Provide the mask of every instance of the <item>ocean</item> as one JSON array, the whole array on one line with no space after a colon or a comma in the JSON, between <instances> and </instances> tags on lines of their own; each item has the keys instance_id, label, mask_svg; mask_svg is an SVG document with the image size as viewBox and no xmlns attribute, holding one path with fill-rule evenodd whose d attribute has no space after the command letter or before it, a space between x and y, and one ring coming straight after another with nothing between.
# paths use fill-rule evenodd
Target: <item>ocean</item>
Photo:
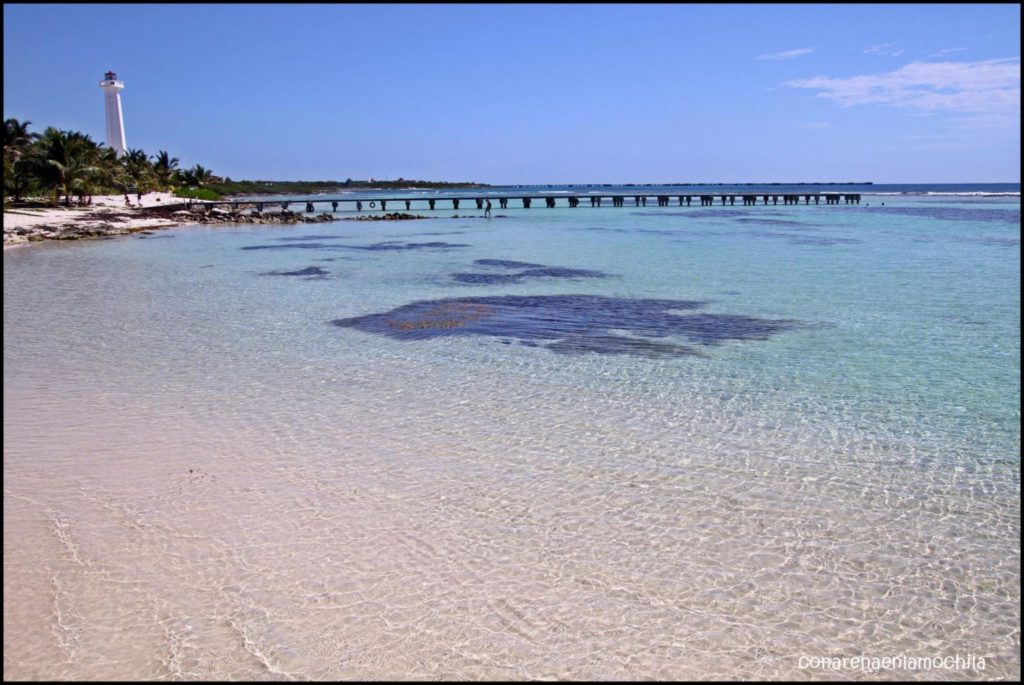
<instances>
[{"instance_id":1,"label":"ocean","mask_svg":"<svg viewBox=\"0 0 1024 685\"><path fill-rule=\"evenodd\" d=\"M410 197L423 220L281 225L197 225L95 241L39 243L4 251L4 677L12 679L1018 679L1020 667L1020 185L709 187L707 192L861 192L860 205L677 206L674 197L702 188L532 186L487 189L494 197L542 191L560 199L554 209L512 201L488 219L471 203L429 211L422 200L454 191L361 192L344 198ZM561 196L601 192L672 194L670 206L589 207L567 208Z\"/></svg>"}]
</instances>

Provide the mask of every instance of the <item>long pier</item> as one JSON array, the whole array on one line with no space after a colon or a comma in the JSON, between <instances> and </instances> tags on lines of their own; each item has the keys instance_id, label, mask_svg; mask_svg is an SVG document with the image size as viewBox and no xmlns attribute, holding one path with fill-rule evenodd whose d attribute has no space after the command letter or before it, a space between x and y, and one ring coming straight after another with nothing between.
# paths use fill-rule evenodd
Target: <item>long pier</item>
<instances>
[{"instance_id":1,"label":"long pier","mask_svg":"<svg viewBox=\"0 0 1024 685\"><path fill-rule=\"evenodd\" d=\"M531 208L535 200L547 208L555 208L562 201L562 205L574 208L583 206L598 207L646 207L651 199L651 206L735 206L738 199L740 205L860 204L861 193L814 193L763 194L640 194L552 195L548 194L500 195L485 195L469 194L424 198L393 197L387 198L312 198L284 200L237 200L191 201L186 204L190 210L196 206L211 208L225 206L237 209L244 206L261 213L265 208L287 210L292 206L304 207L306 212L315 212L318 204L323 211L329 204L334 212L342 205L353 205L356 211L387 211L390 202L392 211L419 209L484 209L489 201L494 209Z\"/></svg>"}]
</instances>

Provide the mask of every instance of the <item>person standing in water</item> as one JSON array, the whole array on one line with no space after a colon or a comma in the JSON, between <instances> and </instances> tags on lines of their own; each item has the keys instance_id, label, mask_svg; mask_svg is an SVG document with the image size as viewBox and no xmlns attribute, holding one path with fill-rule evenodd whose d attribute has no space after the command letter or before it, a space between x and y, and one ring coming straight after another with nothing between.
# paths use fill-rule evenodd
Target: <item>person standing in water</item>
<instances>
[{"instance_id":1,"label":"person standing in water","mask_svg":"<svg viewBox=\"0 0 1024 685\"><path fill-rule=\"evenodd\" d=\"M492 206L491 201L488 199L486 202L486 207L484 215L487 218L491 218L491 214Z\"/></svg>"}]
</instances>

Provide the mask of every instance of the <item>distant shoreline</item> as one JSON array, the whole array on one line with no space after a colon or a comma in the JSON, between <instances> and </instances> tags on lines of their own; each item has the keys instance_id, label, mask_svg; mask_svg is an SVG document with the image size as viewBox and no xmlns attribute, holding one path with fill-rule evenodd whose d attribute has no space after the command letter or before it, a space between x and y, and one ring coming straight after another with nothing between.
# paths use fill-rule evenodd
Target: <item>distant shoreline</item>
<instances>
[{"instance_id":1,"label":"distant shoreline","mask_svg":"<svg viewBox=\"0 0 1024 685\"><path fill-rule=\"evenodd\" d=\"M479 188L493 187L488 184L472 182L459 182L455 183L399 179L394 181L360 181L348 179L344 181L310 181L226 180L222 182L208 184L208 189L224 197L261 195L318 194L316 193L358 190L415 190Z\"/></svg>"},{"instance_id":2,"label":"distant shoreline","mask_svg":"<svg viewBox=\"0 0 1024 685\"><path fill-rule=\"evenodd\" d=\"M394 181L249 181L232 181L210 185L218 191L226 190L225 195L247 195L252 194L281 195L294 193L351 190L411 190L493 188L556 187L674 187L793 186L874 186L873 181L822 182L682 182L648 183L554 183L522 184L493 184L473 182L460 182L456 183L442 182L410 181L401 179ZM234 187L244 187L244 189L234 190Z\"/></svg>"}]
</instances>

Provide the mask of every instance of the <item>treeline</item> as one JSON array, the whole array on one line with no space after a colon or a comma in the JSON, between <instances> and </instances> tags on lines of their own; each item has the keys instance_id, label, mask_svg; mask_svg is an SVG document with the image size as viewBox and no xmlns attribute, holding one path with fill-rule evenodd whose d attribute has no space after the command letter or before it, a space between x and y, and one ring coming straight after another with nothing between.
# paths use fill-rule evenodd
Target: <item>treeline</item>
<instances>
[{"instance_id":1,"label":"treeline","mask_svg":"<svg viewBox=\"0 0 1024 685\"><path fill-rule=\"evenodd\" d=\"M9 118L4 121L3 153L4 159L4 202L18 202L27 197L48 196L54 206L63 198L66 205L74 200L83 205L91 203L92 195L139 193L154 191L173 191L180 196L188 197L217 196L205 187L221 180L209 170L198 164L188 169L178 169L179 160L163 150L151 157L141 150L131 148L120 158L113 149L94 141L87 134L49 127L41 134L28 131L31 122Z\"/></svg>"},{"instance_id":2,"label":"treeline","mask_svg":"<svg viewBox=\"0 0 1024 685\"><path fill-rule=\"evenodd\" d=\"M188 169L179 169L179 160L162 149L153 157L138 149L129 149L119 158L111 147L93 141L88 134L49 127L41 134L28 131L31 122L9 118L4 121L3 153L4 157L4 202L19 202L28 197L48 196L52 204L57 205L63 196L65 204L89 204L93 195L140 193L155 191L173 191L176 196L199 199L214 200L230 195L277 194L311 194L343 189L370 188L380 189L409 188L484 187L484 184L439 182L399 179L391 181L362 181L350 179L343 181L234 181L214 175L211 170L198 164Z\"/></svg>"},{"instance_id":3,"label":"treeline","mask_svg":"<svg viewBox=\"0 0 1024 685\"><path fill-rule=\"evenodd\" d=\"M433 189L444 188L487 187L486 184L463 182L454 183L403 179L391 180L354 180L349 178L344 181L280 181L246 180L234 181L227 179L209 184L208 188L223 195L301 194L312 194L336 190L357 189L387 189L426 188Z\"/></svg>"}]
</instances>

